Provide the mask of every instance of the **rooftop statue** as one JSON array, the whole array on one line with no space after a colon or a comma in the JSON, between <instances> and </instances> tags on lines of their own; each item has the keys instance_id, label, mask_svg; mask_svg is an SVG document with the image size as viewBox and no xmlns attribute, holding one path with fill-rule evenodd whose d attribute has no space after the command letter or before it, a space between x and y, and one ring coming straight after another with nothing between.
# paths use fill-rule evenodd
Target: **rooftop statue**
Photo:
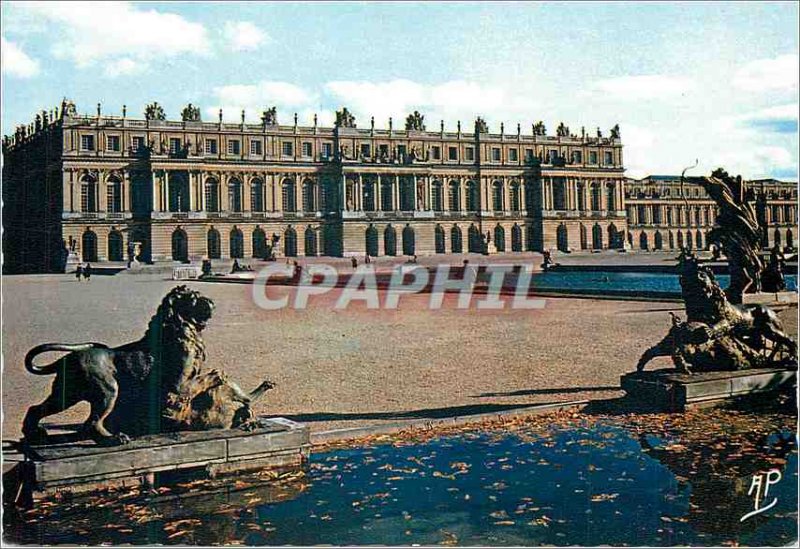
<instances>
[{"instance_id":1,"label":"rooftop statue","mask_svg":"<svg viewBox=\"0 0 800 549\"><path fill-rule=\"evenodd\" d=\"M278 125L277 110L275 106L270 107L270 108L263 111L261 118L262 125L267 126Z\"/></svg>"},{"instance_id":2,"label":"rooftop statue","mask_svg":"<svg viewBox=\"0 0 800 549\"><path fill-rule=\"evenodd\" d=\"M546 129L545 125L543 121L539 121L533 125L533 131L534 135L541 136L545 136L546 134Z\"/></svg>"},{"instance_id":3,"label":"rooftop statue","mask_svg":"<svg viewBox=\"0 0 800 549\"><path fill-rule=\"evenodd\" d=\"M189 121L193 122L197 122L201 121L201 116L199 107L195 107L190 103L182 110L181 117L182 121L186 122Z\"/></svg>"},{"instance_id":4,"label":"rooftop statue","mask_svg":"<svg viewBox=\"0 0 800 549\"><path fill-rule=\"evenodd\" d=\"M61 112L61 117L77 117L77 112L76 107L73 101L64 98L62 101Z\"/></svg>"},{"instance_id":5,"label":"rooftop statue","mask_svg":"<svg viewBox=\"0 0 800 549\"><path fill-rule=\"evenodd\" d=\"M335 126L342 128L356 128L355 118L349 111L345 106L341 110L336 112Z\"/></svg>"},{"instance_id":6,"label":"rooftop statue","mask_svg":"<svg viewBox=\"0 0 800 549\"><path fill-rule=\"evenodd\" d=\"M717 205L718 213L714 228L709 232L708 239L709 244L717 244L728 258L731 281L726 291L728 299L735 304L742 304L743 294L761 291L761 277L763 265L758 254L762 237L755 209L751 203L746 200L747 192L746 184L740 176L730 177L722 168L716 170L708 177L696 178L698 182Z\"/></svg>"},{"instance_id":7,"label":"rooftop statue","mask_svg":"<svg viewBox=\"0 0 800 549\"><path fill-rule=\"evenodd\" d=\"M728 371L756 368L797 367L797 345L784 331L780 321L773 311L762 305L758 305L740 308L732 304L715 279L711 270L705 266L691 253L682 253L679 259L680 284L687 317L685 322L672 313L672 326L666 337L643 354L636 369L641 372L649 361L660 356L670 356L678 372L688 374L705 371Z\"/></svg>"},{"instance_id":8,"label":"rooftop statue","mask_svg":"<svg viewBox=\"0 0 800 549\"><path fill-rule=\"evenodd\" d=\"M475 122L475 133L488 133L488 126L486 122L482 117L478 117Z\"/></svg>"},{"instance_id":9,"label":"rooftop statue","mask_svg":"<svg viewBox=\"0 0 800 549\"><path fill-rule=\"evenodd\" d=\"M615 124L611 129L610 134L611 138L614 139L620 139L620 131L619 124Z\"/></svg>"},{"instance_id":10,"label":"rooftop statue","mask_svg":"<svg viewBox=\"0 0 800 549\"><path fill-rule=\"evenodd\" d=\"M29 408L23 423L25 440L32 443L45 441L47 433L39 423L45 417L58 413L86 400L90 406L90 414L83 426L83 434L102 445L115 445L130 442L129 436L174 431L219 429L251 426L255 418L250 405L274 385L267 380L248 395L220 370L204 368L206 353L202 333L215 310L212 300L185 286L176 286L164 297L141 339L115 348L99 343L66 344L62 343L48 343L34 347L25 357L25 368L35 375L55 375L52 392L42 403ZM48 365L34 365L34 358L43 352L72 351L67 355Z\"/></svg>"},{"instance_id":11,"label":"rooftop statue","mask_svg":"<svg viewBox=\"0 0 800 549\"><path fill-rule=\"evenodd\" d=\"M156 102L148 104L145 108L144 114L146 120L158 120L162 121L167 119L163 108Z\"/></svg>"},{"instance_id":12,"label":"rooftop statue","mask_svg":"<svg viewBox=\"0 0 800 549\"><path fill-rule=\"evenodd\" d=\"M560 137L568 137L569 135L569 128L562 121L557 128L557 136Z\"/></svg>"},{"instance_id":13,"label":"rooftop statue","mask_svg":"<svg viewBox=\"0 0 800 549\"><path fill-rule=\"evenodd\" d=\"M408 115L406 119L406 130L410 130L425 131L424 116L415 110L413 113Z\"/></svg>"}]
</instances>

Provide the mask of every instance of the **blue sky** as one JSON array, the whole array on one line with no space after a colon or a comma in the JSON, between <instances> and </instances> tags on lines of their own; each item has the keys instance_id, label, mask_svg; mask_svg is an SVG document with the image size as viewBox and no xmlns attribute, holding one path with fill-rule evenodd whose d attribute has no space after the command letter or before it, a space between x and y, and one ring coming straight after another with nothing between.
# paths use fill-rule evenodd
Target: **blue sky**
<instances>
[{"instance_id":1,"label":"blue sky","mask_svg":"<svg viewBox=\"0 0 800 549\"><path fill-rule=\"evenodd\" d=\"M348 105L362 127L375 115L377 125L385 128L391 115L399 126L408 111L421 110L430 129L441 121L454 130L457 119L470 128L475 116L482 115L495 132L502 121L511 132L519 121L528 133L532 122L542 119L551 132L563 120L576 133L620 124L629 174L674 173L699 158L701 171L720 165L749 177L798 178L798 3L724 3L318 3L154 3L2 3L2 131L8 135L16 124L30 122L36 111L57 105L64 95L73 99L81 112L94 112L98 101L106 113L119 114L124 102L131 116L141 113L146 103L157 99L174 118L188 101L201 106L204 119L215 119L220 106L229 120L238 120L243 107L249 120L256 121L265 106L277 105L280 120L287 123L297 111L301 124L310 124L314 113L328 125L336 108Z\"/></svg>"}]
</instances>

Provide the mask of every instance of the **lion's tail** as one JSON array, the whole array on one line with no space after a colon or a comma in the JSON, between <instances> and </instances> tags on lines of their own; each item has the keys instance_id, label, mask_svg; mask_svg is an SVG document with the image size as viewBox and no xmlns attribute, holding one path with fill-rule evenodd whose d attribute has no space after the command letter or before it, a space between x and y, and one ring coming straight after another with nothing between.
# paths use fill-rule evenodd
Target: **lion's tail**
<instances>
[{"instance_id":1,"label":"lion's tail","mask_svg":"<svg viewBox=\"0 0 800 549\"><path fill-rule=\"evenodd\" d=\"M50 375L56 372L58 361L45 366L38 366L34 365L33 361L35 357L44 352L59 351L82 351L94 348L99 348L108 349L107 345L100 343L88 342L86 343L73 344L57 343L47 343L35 347L28 352L25 358L25 368L31 373L35 375Z\"/></svg>"}]
</instances>

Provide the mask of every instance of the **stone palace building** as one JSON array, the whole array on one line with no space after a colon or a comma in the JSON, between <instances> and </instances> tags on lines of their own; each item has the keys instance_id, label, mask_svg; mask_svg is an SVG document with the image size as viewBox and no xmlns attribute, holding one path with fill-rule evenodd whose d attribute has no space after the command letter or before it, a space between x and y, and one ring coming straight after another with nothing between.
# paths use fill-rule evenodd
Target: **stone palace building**
<instances>
[{"instance_id":1,"label":"stone palace building","mask_svg":"<svg viewBox=\"0 0 800 549\"><path fill-rule=\"evenodd\" d=\"M572 133L562 122L551 136L540 121L524 134L519 124L508 133L502 124L492 133L480 117L471 128L427 130L423 116L414 111L398 129L390 118L388 128L359 127L347 109L337 112L335 127L303 126L279 123L275 108L264 111L259 124L235 123L201 121L199 108L188 104L178 120L170 121L156 102L147 106L144 119L103 115L99 104L95 115L80 115L66 99L59 108L36 115L35 121L3 139L3 221L4 268L6 272L62 270L68 249L85 261L123 261L133 248L144 261L196 261L202 258L262 258L273 249L283 256L365 256L598 249L629 247L650 249L705 245L705 234L713 222L713 205L701 195L691 195L689 208L675 193L676 178L625 179L619 127L613 127L606 137L598 128L594 135ZM795 185L768 181L776 239L792 243L796 212Z\"/></svg>"}]
</instances>

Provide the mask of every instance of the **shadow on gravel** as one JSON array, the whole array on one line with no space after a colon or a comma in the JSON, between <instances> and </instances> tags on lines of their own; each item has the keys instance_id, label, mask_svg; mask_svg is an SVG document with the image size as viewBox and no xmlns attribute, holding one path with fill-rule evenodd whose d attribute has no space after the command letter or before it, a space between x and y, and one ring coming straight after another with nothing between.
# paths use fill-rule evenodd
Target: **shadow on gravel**
<instances>
[{"instance_id":1,"label":"shadow on gravel","mask_svg":"<svg viewBox=\"0 0 800 549\"><path fill-rule=\"evenodd\" d=\"M620 391L620 386L598 386L596 387L573 387L553 388L535 389L521 390L509 392L504 392L484 393L477 395L471 395L471 398L498 397L555 394L565 394L600 391Z\"/></svg>"}]
</instances>

